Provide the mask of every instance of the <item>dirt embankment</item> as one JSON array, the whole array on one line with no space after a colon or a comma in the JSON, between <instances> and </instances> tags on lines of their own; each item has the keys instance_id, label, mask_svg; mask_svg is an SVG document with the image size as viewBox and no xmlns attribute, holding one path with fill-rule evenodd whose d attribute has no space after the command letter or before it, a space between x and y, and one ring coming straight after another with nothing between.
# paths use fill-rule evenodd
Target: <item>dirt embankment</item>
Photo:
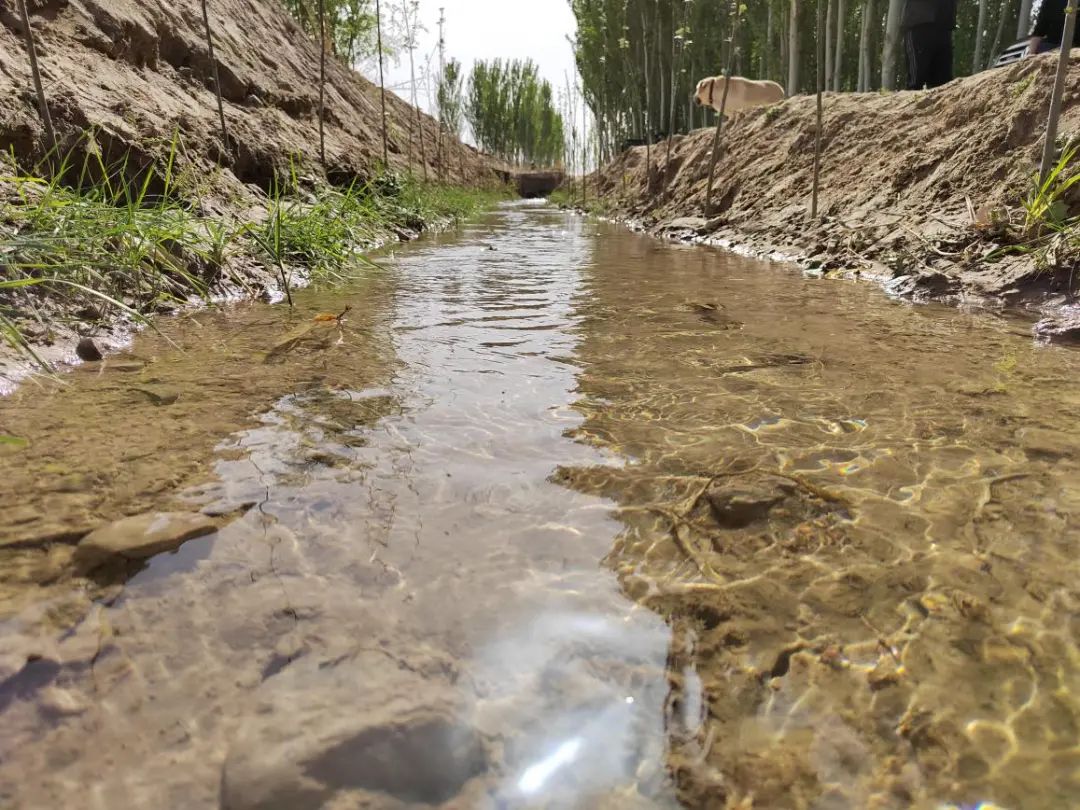
<instances>
[{"instance_id":1,"label":"dirt embankment","mask_svg":"<svg viewBox=\"0 0 1080 810\"><path fill-rule=\"evenodd\" d=\"M99 196L130 205L129 196L166 199L208 224L202 231L230 234L228 245L206 262L206 245L186 245L181 237L162 240L145 250L146 282L139 269L100 266L101 292L146 315L170 311L187 296L250 296L277 289L284 270L233 238L249 223L263 221L281 189L292 204L313 207L336 186L386 196L402 185L383 182L380 88L333 57L326 60L324 167L319 151L319 47L289 16L280 0L217 0L209 6L215 57L211 62L199 0L27 0L51 117L58 135L58 156L52 156L34 93L22 20L13 0L0 0L0 263L0 280L56 276L93 285L77 272L86 263L76 259L42 263L20 254L43 227L55 244L86 245L85 233L104 230L84 223L82 232L62 217L37 217L34 185L11 180L16 172L32 172ZM29 351L50 363L74 360L80 338L91 336L105 349L123 342L132 326L126 314L88 294L75 301L56 294L72 287L43 285L0 291L0 336L0 393L30 368ZM438 123L390 92L386 94L389 170L458 187L497 187L511 180L508 169L453 138L439 138ZM367 235L357 249L395 238L410 238L433 220L451 216L437 205L408 209L395 198L382 208L394 212L348 231ZM169 288L170 302L146 302L130 288ZM152 241L137 226L115 237L127 248ZM229 143L221 135L215 81L221 81ZM312 268L299 261L290 283L300 283ZM66 162L66 174L55 175L60 158ZM114 176L104 185L100 165Z\"/></svg>"},{"instance_id":2,"label":"dirt embankment","mask_svg":"<svg viewBox=\"0 0 1080 810\"><path fill-rule=\"evenodd\" d=\"M649 167L644 146L630 149L590 180L601 193L604 208L658 233L737 246L755 253L787 255L828 272L856 272L882 280L897 295L958 301L980 298L1056 309L1058 315L1041 328L1067 332L1070 319L1080 333L1080 315L1075 307L1074 271L1080 266L1080 237L1025 229L1023 203L1031 189L1040 156L1056 60L1050 55L958 81L932 92L889 94L827 94L824 103L824 153L821 166L820 223L810 216L816 122L814 97L795 97L775 107L738 113L725 128L715 182L712 217L703 217L713 130L700 130L674 140L670 163L665 142L653 148ZM1080 60L1074 57L1067 83L1060 131L1063 144L1080 133ZM1057 214L1080 215L1080 187L1075 187Z\"/></svg>"},{"instance_id":3,"label":"dirt embankment","mask_svg":"<svg viewBox=\"0 0 1080 810\"><path fill-rule=\"evenodd\" d=\"M210 5L216 59L231 143L225 148L220 138L212 66L206 43L200 2L188 0L28 0L53 121L62 142L71 147L90 126L100 130L96 140L108 159L149 162L177 131L184 143L184 159L228 169L221 181L225 187L252 184L268 191L275 175L295 161L311 172L319 171L319 50L276 0L218 0ZM382 159L379 88L335 59L327 59L326 116L326 175L338 184L369 177ZM32 87L21 22L13 0L0 0L0 147L24 161L43 155L45 140ZM416 128L415 110L396 95L387 92L390 167L420 166L420 144L409 136ZM489 162L473 150L453 140L442 157L446 177L456 182L475 182L491 178ZM438 170L437 123L427 115L420 116L429 174Z\"/></svg>"}]
</instances>

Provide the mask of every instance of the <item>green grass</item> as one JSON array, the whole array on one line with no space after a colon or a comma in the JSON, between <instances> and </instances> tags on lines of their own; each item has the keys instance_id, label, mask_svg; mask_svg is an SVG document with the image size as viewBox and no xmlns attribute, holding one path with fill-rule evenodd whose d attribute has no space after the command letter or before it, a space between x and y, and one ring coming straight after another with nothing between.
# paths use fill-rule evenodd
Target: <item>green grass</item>
<instances>
[{"instance_id":1,"label":"green grass","mask_svg":"<svg viewBox=\"0 0 1080 810\"><path fill-rule=\"evenodd\" d=\"M594 186L590 185L584 206L581 199L581 188L580 182L573 188L573 196L566 187L558 189L547 198L553 204L584 211L589 214L601 216L610 216L618 210L618 199L610 194L599 199L596 195Z\"/></svg>"},{"instance_id":2,"label":"green grass","mask_svg":"<svg viewBox=\"0 0 1080 810\"><path fill-rule=\"evenodd\" d=\"M151 170L136 173L126 161L108 167L91 147L77 164L70 155L49 178L0 167L0 338L44 366L18 325L29 320L43 323L77 317L79 321L127 318L139 321L193 299L208 299L217 289L250 289L249 276L237 269L254 261L273 269L288 293L294 269L315 281L341 281L358 268L372 266L363 251L407 229L418 231L433 223L463 219L507 196L506 192L433 186L388 176L346 188L301 189L295 166L268 198L266 216L250 223L205 214L191 200L200 196L176 171L179 143L175 140L163 148L164 159Z\"/></svg>"},{"instance_id":3,"label":"green grass","mask_svg":"<svg viewBox=\"0 0 1080 810\"><path fill-rule=\"evenodd\" d=\"M1048 231L1057 232L1076 225L1076 218L1070 218L1065 200L1070 191L1080 180L1080 171L1073 171L1076 158L1080 150L1080 144L1064 148L1057 162L1044 180L1040 181L1038 175L1033 178L1031 190L1024 202L1025 217L1024 230L1025 235L1037 237Z\"/></svg>"},{"instance_id":4,"label":"green grass","mask_svg":"<svg viewBox=\"0 0 1080 810\"><path fill-rule=\"evenodd\" d=\"M211 286L219 277L232 234L224 222L202 216L172 194L176 149L175 141L157 171L134 172L126 161L107 167L87 134L85 157L76 164L70 156L59 162L51 178L15 171L13 158L8 171L0 175L0 337L44 366L17 328L15 319L32 315L41 322L47 301L65 300L67 311L82 311L85 319L125 316L145 321L147 315L194 296L208 297Z\"/></svg>"},{"instance_id":5,"label":"green grass","mask_svg":"<svg viewBox=\"0 0 1080 810\"><path fill-rule=\"evenodd\" d=\"M992 230L1004 244L985 256L984 260L992 262L1011 255L1022 255L1031 259L1038 273L1070 268L1071 259L1080 254L1080 217L1071 214L1067 200L1080 182L1080 145L1066 145L1045 181L1040 181L1038 174L1033 174L1027 196L1022 200L1019 210L1006 211L994 219Z\"/></svg>"},{"instance_id":6,"label":"green grass","mask_svg":"<svg viewBox=\"0 0 1080 810\"><path fill-rule=\"evenodd\" d=\"M573 207L576 202L580 201L580 194L575 194L575 198L572 199L568 188L564 187L560 187L551 193L548 197L548 201L555 205L563 207Z\"/></svg>"},{"instance_id":7,"label":"green grass","mask_svg":"<svg viewBox=\"0 0 1080 810\"><path fill-rule=\"evenodd\" d=\"M515 194L509 189L465 189L453 186L434 184L421 184L411 180L403 185L400 195L391 203L412 220L425 222L458 221L470 218L490 208L500 201L512 198Z\"/></svg>"},{"instance_id":8,"label":"green grass","mask_svg":"<svg viewBox=\"0 0 1080 810\"><path fill-rule=\"evenodd\" d=\"M354 184L345 188L325 188L312 198L302 197L294 170L286 183L278 184L271 196L270 213L265 222L247 227L246 232L270 262L278 267L301 266L317 278L341 279L357 265L375 266L363 255L364 249L404 229L419 231L434 223L462 220L506 197L506 192L469 189L419 183L409 178L382 177L366 184Z\"/></svg>"},{"instance_id":9,"label":"green grass","mask_svg":"<svg viewBox=\"0 0 1080 810\"><path fill-rule=\"evenodd\" d=\"M1016 99L1023 95L1034 83L1037 77L1036 74L1033 73L1013 86L1010 91L1013 98Z\"/></svg>"}]
</instances>

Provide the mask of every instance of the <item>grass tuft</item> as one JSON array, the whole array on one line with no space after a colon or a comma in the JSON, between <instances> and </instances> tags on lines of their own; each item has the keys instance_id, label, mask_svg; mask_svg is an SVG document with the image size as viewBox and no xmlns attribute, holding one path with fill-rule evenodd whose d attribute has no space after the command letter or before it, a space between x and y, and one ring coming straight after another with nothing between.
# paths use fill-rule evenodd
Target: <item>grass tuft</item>
<instances>
[{"instance_id":1,"label":"grass tuft","mask_svg":"<svg viewBox=\"0 0 1080 810\"><path fill-rule=\"evenodd\" d=\"M1052 232L1057 232L1076 224L1076 218L1069 219L1066 198L1070 191L1080 180L1080 171L1069 173L1080 150L1080 144L1063 149L1061 155L1053 168L1044 181L1040 182L1037 175L1033 178L1032 187L1024 203L1025 216L1024 233L1029 236L1038 237L1048 230Z\"/></svg>"},{"instance_id":2,"label":"grass tuft","mask_svg":"<svg viewBox=\"0 0 1080 810\"><path fill-rule=\"evenodd\" d=\"M176 168L182 148L177 137L163 147L164 157L158 165L135 172L126 160L107 166L88 132L80 163L69 153L51 179L0 167L0 339L45 367L18 324L72 318L83 322L127 318L145 323L150 314L169 310L194 299L208 300L214 291L231 287L250 288L235 259L249 259L272 268L290 297L291 275L297 268L314 281L342 281L358 268L375 266L362 252L406 230L419 231L431 223L464 219L507 195L501 192L434 186L388 175L344 188L301 189L296 166L275 185L264 219L242 223L204 214L185 197L194 197Z\"/></svg>"}]
</instances>

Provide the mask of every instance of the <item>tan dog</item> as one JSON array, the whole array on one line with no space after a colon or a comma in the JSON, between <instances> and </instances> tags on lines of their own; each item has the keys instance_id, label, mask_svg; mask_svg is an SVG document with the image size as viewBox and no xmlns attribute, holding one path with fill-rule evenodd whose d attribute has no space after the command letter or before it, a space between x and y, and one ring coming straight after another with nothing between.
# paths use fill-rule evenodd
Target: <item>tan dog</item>
<instances>
[{"instance_id":1,"label":"tan dog","mask_svg":"<svg viewBox=\"0 0 1080 810\"><path fill-rule=\"evenodd\" d=\"M724 111L727 116L741 110L761 106L767 106L781 101L786 97L783 86L771 81L759 81L733 76L730 80L730 85ZM709 106L719 112L724 99L725 85L728 81L724 76L704 78L698 83L694 99L697 106Z\"/></svg>"}]
</instances>

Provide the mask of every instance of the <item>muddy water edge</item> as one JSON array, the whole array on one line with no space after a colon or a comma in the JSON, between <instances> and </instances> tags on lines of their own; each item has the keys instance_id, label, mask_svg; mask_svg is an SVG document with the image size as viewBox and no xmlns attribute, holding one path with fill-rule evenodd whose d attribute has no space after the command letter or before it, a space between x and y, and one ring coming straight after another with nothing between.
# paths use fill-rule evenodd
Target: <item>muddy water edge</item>
<instances>
[{"instance_id":1,"label":"muddy water edge","mask_svg":"<svg viewBox=\"0 0 1080 810\"><path fill-rule=\"evenodd\" d=\"M1080 787L1080 352L1031 344L1029 324L994 315L897 304L866 285L812 279L712 249L664 243L538 205L512 204L476 224L383 254L383 267L341 288L300 292L295 310L252 304L163 321L123 355L77 368L60 383L28 383L0 403L0 431L28 441L0 452L0 806L20 808L511 808L931 808L992 802L1009 809L1073 806ZM86 532L123 516L160 512L210 513L216 529L167 554L88 567L75 549ZM313 319L352 307L341 324Z\"/></svg>"}]
</instances>

